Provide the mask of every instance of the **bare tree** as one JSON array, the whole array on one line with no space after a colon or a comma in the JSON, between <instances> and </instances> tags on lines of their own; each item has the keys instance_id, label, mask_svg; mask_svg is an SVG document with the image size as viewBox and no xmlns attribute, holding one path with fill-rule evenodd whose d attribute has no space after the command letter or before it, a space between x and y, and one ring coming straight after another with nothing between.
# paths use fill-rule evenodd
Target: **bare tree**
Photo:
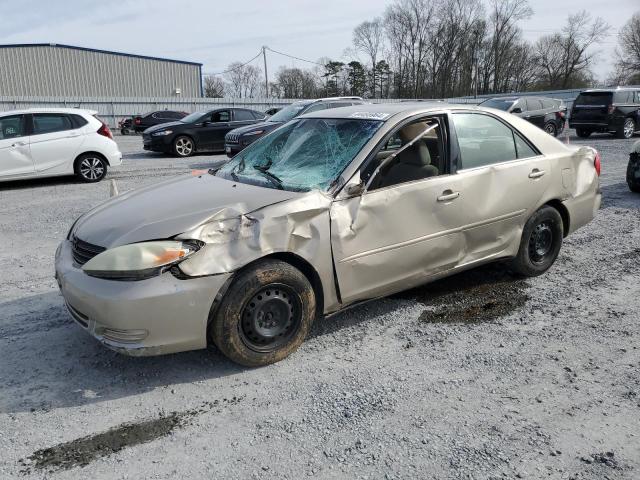
<instances>
[{"instance_id":1,"label":"bare tree","mask_svg":"<svg viewBox=\"0 0 640 480\"><path fill-rule=\"evenodd\" d=\"M560 88L564 89L583 86L591 80L592 76L590 68L597 54L591 47L601 42L606 38L609 27L603 19L598 17L593 20L588 12L582 11L568 16L567 21L561 32L542 37L535 45L535 61L538 66L540 83L543 88Z\"/></svg>"},{"instance_id":2,"label":"bare tree","mask_svg":"<svg viewBox=\"0 0 640 480\"><path fill-rule=\"evenodd\" d=\"M619 33L619 43L616 54L617 58L616 66L617 84L631 84L640 83L640 12L636 12L632 17L622 28Z\"/></svg>"},{"instance_id":3,"label":"bare tree","mask_svg":"<svg viewBox=\"0 0 640 480\"><path fill-rule=\"evenodd\" d=\"M220 98L224 96L224 85L223 81L219 77L211 75L204 76L204 96L211 98Z\"/></svg>"},{"instance_id":4,"label":"bare tree","mask_svg":"<svg viewBox=\"0 0 640 480\"><path fill-rule=\"evenodd\" d=\"M382 47L384 32L381 18L376 18L372 21L366 21L357 26L354 30L353 35L353 44L356 49L366 54L371 62L372 82L372 86L371 90L375 98L376 91L376 69L378 58L378 54Z\"/></svg>"},{"instance_id":5,"label":"bare tree","mask_svg":"<svg viewBox=\"0 0 640 480\"><path fill-rule=\"evenodd\" d=\"M260 92L261 80L261 75L262 71L259 68L252 65L244 65L238 62L234 62L229 65L227 70L224 75L229 90L234 98L249 98L254 97Z\"/></svg>"}]
</instances>

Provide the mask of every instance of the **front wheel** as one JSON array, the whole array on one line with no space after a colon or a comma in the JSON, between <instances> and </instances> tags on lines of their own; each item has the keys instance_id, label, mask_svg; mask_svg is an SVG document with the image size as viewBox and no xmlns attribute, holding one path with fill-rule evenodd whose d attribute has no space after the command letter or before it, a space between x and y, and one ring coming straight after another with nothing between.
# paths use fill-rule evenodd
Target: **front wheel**
<instances>
[{"instance_id":1,"label":"front wheel","mask_svg":"<svg viewBox=\"0 0 640 480\"><path fill-rule=\"evenodd\" d=\"M577 127L576 132L579 138L587 138L591 135L592 131L587 129L579 128L578 129Z\"/></svg>"},{"instance_id":2,"label":"front wheel","mask_svg":"<svg viewBox=\"0 0 640 480\"><path fill-rule=\"evenodd\" d=\"M556 125L554 122L550 121L545 124L544 127L545 132L555 137L557 136L557 134L558 130Z\"/></svg>"},{"instance_id":3,"label":"front wheel","mask_svg":"<svg viewBox=\"0 0 640 480\"><path fill-rule=\"evenodd\" d=\"M77 159L75 165L75 173L82 181L90 183L98 182L104 178L107 172L107 162L101 157L94 154L84 154Z\"/></svg>"},{"instance_id":4,"label":"front wheel","mask_svg":"<svg viewBox=\"0 0 640 480\"><path fill-rule=\"evenodd\" d=\"M563 239L563 219L557 210L550 206L544 206L535 212L531 218L527 221L524 227L517 256L511 262L511 269L518 274L529 277L541 275L553 265L559 253Z\"/></svg>"},{"instance_id":5,"label":"front wheel","mask_svg":"<svg viewBox=\"0 0 640 480\"><path fill-rule=\"evenodd\" d=\"M193 140L189 137L185 136L179 136L174 140L173 145L173 150L175 154L180 157L188 157L192 155L195 149Z\"/></svg>"},{"instance_id":6,"label":"front wheel","mask_svg":"<svg viewBox=\"0 0 640 480\"><path fill-rule=\"evenodd\" d=\"M278 362L292 353L301 345L310 329L316 314L316 302L313 288L305 276L298 270L289 264L278 260L265 260L240 273L224 296L211 322L209 329L210 339L226 356L235 362L248 367L256 367Z\"/></svg>"}]
</instances>

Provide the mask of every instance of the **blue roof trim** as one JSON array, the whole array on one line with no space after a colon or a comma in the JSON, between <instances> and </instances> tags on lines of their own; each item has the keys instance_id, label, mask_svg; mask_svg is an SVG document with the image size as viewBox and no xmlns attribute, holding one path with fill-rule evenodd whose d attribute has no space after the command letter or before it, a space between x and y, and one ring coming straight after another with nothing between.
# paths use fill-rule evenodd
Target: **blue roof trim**
<instances>
[{"instance_id":1,"label":"blue roof trim","mask_svg":"<svg viewBox=\"0 0 640 480\"><path fill-rule=\"evenodd\" d=\"M108 54L129 57L169 62L192 65L203 67L201 63L179 60L157 57L134 54L119 52L83 47L73 46L64 44L52 43L34 43L32 44L8 44L0 45L0 48L10 48L33 47L57 47L91 52Z\"/></svg>"}]
</instances>

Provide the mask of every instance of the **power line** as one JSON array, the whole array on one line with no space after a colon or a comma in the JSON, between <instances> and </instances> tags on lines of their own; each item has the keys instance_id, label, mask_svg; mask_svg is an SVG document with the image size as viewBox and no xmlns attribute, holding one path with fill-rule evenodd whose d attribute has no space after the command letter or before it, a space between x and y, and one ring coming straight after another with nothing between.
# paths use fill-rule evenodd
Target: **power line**
<instances>
[{"instance_id":1,"label":"power line","mask_svg":"<svg viewBox=\"0 0 640 480\"><path fill-rule=\"evenodd\" d=\"M301 61L321 66L325 66L323 64L313 61L288 54L279 51L273 50L273 49L269 47L264 47L268 50L274 53L281 55Z\"/></svg>"},{"instance_id":2,"label":"power line","mask_svg":"<svg viewBox=\"0 0 640 480\"><path fill-rule=\"evenodd\" d=\"M239 65L233 66L235 67L220 72L208 73L205 72L204 75L211 75L211 76L224 74L241 68L252 62L256 59L261 55L263 54L262 50L260 50L257 55L254 56L254 57L247 61Z\"/></svg>"}]
</instances>

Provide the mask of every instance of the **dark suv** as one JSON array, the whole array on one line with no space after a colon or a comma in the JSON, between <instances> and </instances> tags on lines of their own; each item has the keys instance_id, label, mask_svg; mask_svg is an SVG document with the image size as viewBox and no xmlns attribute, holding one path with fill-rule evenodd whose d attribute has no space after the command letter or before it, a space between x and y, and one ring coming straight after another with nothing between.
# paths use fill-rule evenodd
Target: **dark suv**
<instances>
[{"instance_id":1,"label":"dark suv","mask_svg":"<svg viewBox=\"0 0 640 480\"><path fill-rule=\"evenodd\" d=\"M554 136L560 135L564 128L567 107L562 100L538 96L511 96L509 97L497 97L486 100L480 104L481 106L499 109L513 114L526 120L543 129L548 133Z\"/></svg>"},{"instance_id":2,"label":"dark suv","mask_svg":"<svg viewBox=\"0 0 640 480\"><path fill-rule=\"evenodd\" d=\"M343 107L361 104L365 102L359 97L334 97L312 100L305 100L294 103L284 108L262 122L248 127L237 128L228 133L225 138L225 151L230 158L244 149L248 145L292 119L303 114L325 109Z\"/></svg>"},{"instance_id":3,"label":"dark suv","mask_svg":"<svg viewBox=\"0 0 640 480\"><path fill-rule=\"evenodd\" d=\"M584 139L594 132L614 133L618 138L631 138L640 127L640 89L628 88L615 88L613 89L598 89L588 90L580 93L573 104L569 123L571 128L575 128L578 136Z\"/></svg>"},{"instance_id":4,"label":"dark suv","mask_svg":"<svg viewBox=\"0 0 640 480\"><path fill-rule=\"evenodd\" d=\"M265 113L243 108L220 108L206 112L199 112L193 113L176 122L166 123L149 128L143 132L143 145L145 150L170 153L180 157L187 157L198 151L221 151L224 147L224 138L227 133L237 127L252 125L265 118Z\"/></svg>"}]
</instances>

